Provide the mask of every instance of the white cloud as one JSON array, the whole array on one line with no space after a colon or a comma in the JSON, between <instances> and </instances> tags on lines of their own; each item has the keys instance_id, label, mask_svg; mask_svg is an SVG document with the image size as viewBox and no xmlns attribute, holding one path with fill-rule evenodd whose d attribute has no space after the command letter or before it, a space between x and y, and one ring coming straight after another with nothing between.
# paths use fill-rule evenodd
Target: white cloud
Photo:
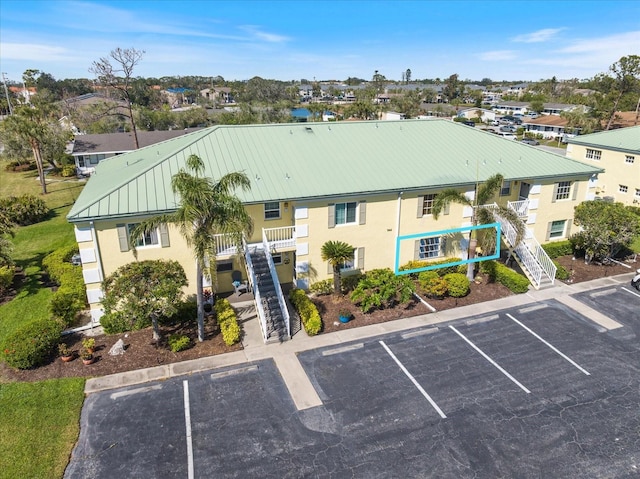
<instances>
[{"instance_id":1,"label":"white cloud","mask_svg":"<svg viewBox=\"0 0 640 479\"><path fill-rule=\"evenodd\" d=\"M640 50L640 31L633 31L604 37L585 39L578 39L570 43L565 47L557 50L562 53L593 53L598 52L627 51L626 55L636 53Z\"/></svg>"},{"instance_id":2,"label":"white cloud","mask_svg":"<svg viewBox=\"0 0 640 479\"><path fill-rule=\"evenodd\" d=\"M21 43L0 43L0 49L2 52L3 59L8 60L50 61L52 60L63 61L72 61L76 56L69 50L62 47L41 44Z\"/></svg>"},{"instance_id":3,"label":"white cloud","mask_svg":"<svg viewBox=\"0 0 640 479\"><path fill-rule=\"evenodd\" d=\"M514 42L529 43L536 43L545 42L550 40L557 35L561 31L565 28L557 28L555 29L542 29L531 33L519 35L510 40Z\"/></svg>"},{"instance_id":4,"label":"white cloud","mask_svg":"<svg viewBox=\"0 0 640 479\"><path fill-rule=\"evenodd\" d=\"M281 43L289 41L288 37L281 35L264 32L259 29L259 27L252 25L243 25L238 28L252 35L255 39L272 43Z\"/></svg>"},{"instance_id":5,"label":"white cloud","mask_svg":"<svg viewBox=\"0 0 640 479\"><path fill-rule=\"evenodd\" d=\"M484 52L479 55L479 59L485 61L499 61L512 60L517 58L517 53L512 50L498 50L496 51L492 51Z\"/></svg>"}]
</instances>

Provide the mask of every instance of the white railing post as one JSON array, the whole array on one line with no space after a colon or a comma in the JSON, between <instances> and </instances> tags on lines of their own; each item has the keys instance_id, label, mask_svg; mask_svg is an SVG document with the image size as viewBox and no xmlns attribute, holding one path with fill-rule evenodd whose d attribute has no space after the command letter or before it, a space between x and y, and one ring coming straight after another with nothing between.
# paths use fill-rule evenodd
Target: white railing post
<instances>
[{"instance_id":1,"label":"white railing post","mask_svg":"<svg viewBox=\"0 0 640 479\"><path fill-rule=\"evenodd\" d=\"M248 276L249 275L255 302L259 318L264 341L267 341L267 332L266 317L262 303L259 289L253 267L249 249L243 241L245 259L247 267Z\"/></svg>"},{"instance_id":2,"label":"white railing post","mask_svg":"<svg viewBox=\"0 0 640 479\"><path fill-rule=\"evenodd\" d=\"M291 338L290 321L288 309L284 298L273 259L271 255L270 245L264 228L263 231L263 245L269 268L274 285L279 304L286 326L288 338Z\"/></svg>"}]
</instances>

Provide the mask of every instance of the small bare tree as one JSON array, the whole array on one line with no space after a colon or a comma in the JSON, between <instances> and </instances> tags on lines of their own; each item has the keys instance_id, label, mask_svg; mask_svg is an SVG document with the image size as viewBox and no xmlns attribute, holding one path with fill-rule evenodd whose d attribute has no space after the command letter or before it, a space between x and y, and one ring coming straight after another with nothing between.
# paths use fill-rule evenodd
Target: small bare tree
<instances>
[{"instance_id":1,"label":"small bare tree","mask_svg":"<svg viewBox=\"0 0 640 479\"><path fill-rule=\"evenodd\" d=\"M103 57L98 61L94 61L89 71L96 75L100 84L115 92L118 98L126 103L127 115L129 119L134 137L135 148L138 149L139 145L136 126L135 124L131 96L131 90L134 68L141 60L146 51L131 48L127 49L118 48L111 51L108 58ZM118 109L117 105L114 109Z\"/></svg>"}]
</instances>

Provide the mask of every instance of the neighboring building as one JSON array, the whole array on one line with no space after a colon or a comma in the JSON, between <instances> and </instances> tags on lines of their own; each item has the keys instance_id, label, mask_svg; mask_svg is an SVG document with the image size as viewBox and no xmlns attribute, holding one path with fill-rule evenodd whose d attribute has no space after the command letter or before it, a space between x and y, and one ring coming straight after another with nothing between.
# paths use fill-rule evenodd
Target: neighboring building
<instances>
[{"instance_id":1,"label":"neighboring building","mask_svg":"<svg viewBox=\"0 0 640 479\"><path fill-rule=\"evenodd\" d=\"M482 108L468 108L458 112L457 116L470 120L479 116L478 113L480 113L480 117L482 122L487 123L496 119L496 112L493 110L489 110Z\"/></svg>"},{"instance_id":2,"label":"neighboring building","mask_svg":"<svg viewBox=\"0 0 640 479\"><path fill-rule=\"evenodd\" d=\"M566 156L590 165L599 167L604 169L604 173L599 174L597 180L593 182L595 189L588 199L600 198L623 203L629 205L640 205L640 126L635 126L580 136L568 139L568 143Z\"/></svg>"},{"instance_id":3,"label":"neighboring building","mask_svg":"<svg viewBox=\"0 0 640 479\"><path fill-rule=\"evenodd\" d=\"M552 115L542 115L534 119L529 119L525 115L522 125L526 132L542 136L545 139L549 139L564 138L566 131L566 127L568 123L567 119L560 116ZM573 134L573 129L571 129L571 134Z\"/></svg>"},{"instance_id":4,"label":"neighboring building","mask_svg":"<svg viewBox=\"0 0 640 479\"><path fill-rule=\"evenodd\" d=\"M133 133L128 132L118 133L79 135L75 137L70 149L75 162L78 174L83 176L92 174L95 170L96 165L103 160L135 150L135 144ZM183 130L153 131L137 131L139 144L141 148L161 142L197 130L195 129L187 129Z\"/></svg>"},{"instance_id":5,"label":"neighboring building","mask_svg":"<svg viewBox=\"0 0 640 479\"><path fill-rule=\"evenodd\" d=\"M216 103L225 104L231 104L235 103L231 95L231 88L227 87L215 87L201 90L200 95L208 100Z\"/></svg>"},{"instance_id":6,"label":"neighboring building","mask_svg":"<svg viewBox=\"0 0 640 479\"><path fill-rule=\"evenodd\" d=\"M256 304L260 319L275 317L263 312L274 286L263 288L264 275L256 275L257 264L273 264L279 283L308 287L311 283L331 277L332 269L321 257L321 246L328 240L342 240L354 246L353 258L344 264L344 273L399 266L411 260L427 260L454 256L466 258L467 237L462 233L437 233L441 231L470 226L472 209L453 204L435 221L431 213L433 199L444 188L456 188L473 198L476 184L499 172L506 178L497 201L519 212L528 229L528 238L517 254L527 258L525 269L539 286L544 272L534 238L542 242L568 238L575 206L591 196L589 180L602 171L600 167L585 164L447 120L408 120L257 125L223 125L205 129L100 162L67 217L75 226L92 318L100 320L101 281L121 266L135 260L128 244L128 231L144 218L175 210L180 200L171 190L171 179L192 153L201 156L208 174L215 180L230 172L244 172L251 181L251 191L238 193L255 223L245 251L236 252L220 234L217 246L217 292L233 291L232 276L241 274L250 280L255 296L266 300ZM179 232L171 226L164 226L139 241L137 260L171 258L182 263L189 281L188 293L193 293L196 282L194 257ZM416 235L412 240L396 244L404 235ZM266 319L261 319L265 338L269 337ZM281 297L279 284L273 293Z\"/></svg>"},{"instance_id":7,"label":"neighboring building","mask_svg":"<svg viewBox=\"0 0 640 479\"><path fill-rule=\"evenodd\" d=\"M393 111L385 111L387 112L383 112L381 116L381 120L386 121L391 121L402 120L406 119L406 115L403 113L401 113Z\"/></svg>"},{"instance_id":8,"label":"neighboring building","mask_svg":"<svg viewBox=\"0 0 640 479\"><path fill-rule=\"evenodd\" d=\"M559 116L563 112L569 112L573 111L580 110L584 113L587 111L587 107L580 105L571 104L553 103L544 103L544 108L541 113L544 115L554 115Z\"/></svg>"},{"instance_id":9,"label":"neighboring building","mask_svg":"<svg viewBox=\"0 0 640 479\"><path fill-rule=\"evenodd\" d=\"M492 109L498 113L511 115L518 114L525 115L529 110L530 102L506 101L499 100Z\"/></svg>"}]
</instances>

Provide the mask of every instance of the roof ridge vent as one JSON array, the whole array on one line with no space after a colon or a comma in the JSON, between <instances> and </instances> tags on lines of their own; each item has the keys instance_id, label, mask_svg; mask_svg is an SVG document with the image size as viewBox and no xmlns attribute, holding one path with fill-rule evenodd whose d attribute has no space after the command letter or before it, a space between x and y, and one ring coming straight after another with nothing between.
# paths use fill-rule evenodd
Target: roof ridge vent
<instances>
[{"instance_id":1,"label":"roof ridge vent","mask_svg":"<svg viewBox=\"0 0 640 479\"><path fill-rule=\"evenodd\" d=\"M313 133L313 128L309 126L306 126L305 129L307 132L312 133Z\"/></svg>"}]
</instances>

